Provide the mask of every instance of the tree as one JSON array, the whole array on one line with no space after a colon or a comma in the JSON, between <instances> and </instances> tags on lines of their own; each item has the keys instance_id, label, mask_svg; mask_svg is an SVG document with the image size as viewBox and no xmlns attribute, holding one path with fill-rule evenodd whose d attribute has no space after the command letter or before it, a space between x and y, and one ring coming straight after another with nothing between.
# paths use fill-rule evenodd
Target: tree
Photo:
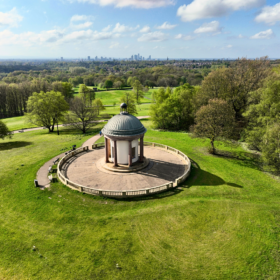
<instances>
[{"instance_id":1,"label":"tree","mask_svg":"<svg viewBox=\"0 0 280 280\"><path fill-rule=\"evenodd\" d=\"M98 98L94 100L93 105L96 109L97 111L97 115L99 115L100 111L101 111L106 109L103 104L100 98Z\"/></svg>"},{"instance_id":2,"label":"tree","mask_svg":"<svg viewBox=\"0 0 280 280\"><path fill-rule=\"evenodd\" d=\"M10 131L9 130L5 123L4 122L0 120L0 138L4 140L6 137L11 138L12 136L12 132Z\"/></svg>"},{"instance_id":3,"label":"tree","mask_svg":"<svg viewBox=\"0 0 280 280\"><path fill-rule=\"evenodd\" d=\"M211 142L211 148L210 152L215 154L215 150L214 141L219 137L225 138L229 138L232 134L235 120L235 113L231 105L229 105L226 101L219 99L210 99L208 105L203 106L197 111L195 121L196 125L194 127L194 133L196 136L209 138Z\"/></svg>"},{"instance_id":4,"label":"tree","mask_svg":"<svg viewBox=\"0 0 280 280\"><path fill-rule=\"evenodd\" d=\"M104 86L106 89L114 87L113 86L113 82L110 80L106 80L104 84Z\"/></svg>"},{"instance_id":5,"label":"tree","mask_svg":"<svg viewBox=\"0 0 280 280\"><path fill-rule=\"evenodd\" d=\"M274 74L265 83L264 87L257 90L249 93L249 104L247 111L243 114L247 121L247 127L245 131L247 143L254 149L261 151L263 146L263 136L270 126L271 128L275 123L279 123L280 121L280 75Z\"/></svg>"},{"instance_id":6,"label":"tree","mask_svg":"<svg viewBox=\"0 0 280 280\"><path fill-rule=\"evenodd\" d=\"M69 102L70 99L73 98L74 91L73 90L73 85L71 83L65 82L53 82L52 85L52 90L57 92L61 92L67 101Z\"/></svg>"},{"instance_id":7,"label":"tree","mask_svg":"<svg viewBox=\"0 0 280 280\"><path fill-rule=\"evenodd\" d=\"M275 167L279 172L280 170L280 127L279 123L274 123L272 126L268 127L268 128L263 136L263 140L261 143L262 157L263 161L270 165Z\"/></svg>"},{"instance_id":8,"label":"tree","mask_svg":"<svg viewBox=\"0 0 280 280\"><path fill-rule=\"evenodd\" d=\"M188 130L190 126L194 123L194 112L195 108L194 101L196 93L196 89L188 84L184 85L179 87L174 90L174 91L169 88L161 88L157 91L154 92L152 96L155 103L150 106L150 113L153 124L156 128L174 130Z\"/></svg>"},{"instance_id":9,"label":"tree","mask_svg":"<svg viewBox=\"0 0 280 280\"><path fill-rule=\"evenodd\" d=\"M116 81L115 83L114 81L114 86L115 88L119 88L119 90L122 86L122 82L120 81Z\"/></svg>"},{"instance_id":10,"label":"tree","mask_svg":"<svg viewBox=\"0 0 280 280\"><path fill-rule=\"evenodd\" d=\"M132 115L133 115L137 114L136 103L136 101L134 95L132 93L126 92L121 98L121 100L120 98L121 103L126 103L127 105L127 112Z\"/></svg>"},{"instance_id":11,"label":"tree","mask_svg":"<svg viewBox=\"0 0 280 280\"><path fill-rule=\"evenodd\" d=\"M80 130L84 133L85 133L92 127L96 125L96 122L94 122L97 118L97 110L95 107L91 108L87 107L87 103L85 99L78 97L77 97L70 101L70 111L68 115L67 116L67 123L72 127L76 129Z\"/></svg>"},{"instance_id":12,"label":"tree","mask_svg":"<svg viewBox=\"0 0 280 280\"><path fill-rule=\"evenodd\" d=\"M95 98L95 92L89 88L85 85L84 84L80 84L79 89L79 93L81 97L82 98L84 99L86 104L87 104L88 107L91 107L92 106L92 102Z\"/></svg>"},{"instance_id":13,"label":"tree","mask_svg":"<svg viewBox=\"0 0 280 280\"><path fill-rule=\"evenodd\" d=\"M49 129L49 132L53 132L55 124L56 124L63 119L65 113L69 107L63 96L60 92L51 91L46 93L42 91L39 93L33 93L29 98L27 104L27 109L29 113L27 116L29 121L34 124L39 126L43 126Z\"/></svg>"},{"instance_id":14,"label":"tree","mask_svg":"<svg viewBox=\"0 0 280 280\"><path fill-rule=\"evenodd\" d=\"M208 100L216 98L225 100L232 105L236 115L236 119L242 118L242 113L244 113L248 104L248 93L252 91L256 90L262 86L264 80L271 72L268 59L264 58L253 60L243 58L236 61L236 62L231 68L221 68L214 71L209 74L202 83L201 88L197 96L197 103L199 107L208 103Z\"/></svg>"},{"instance_id":15,"label":"tree","mask_svg":"<svg viewBox=\"0 0 280 280\"><path fill-rule=\"evenodd\" d=\"M143 88L143 87L139 80L135 80L132 84L134 95L135 93L135 98L137 103L139 104L140 102L140 98L143 98L144 97Z\"/></svg>"}]
</instances>

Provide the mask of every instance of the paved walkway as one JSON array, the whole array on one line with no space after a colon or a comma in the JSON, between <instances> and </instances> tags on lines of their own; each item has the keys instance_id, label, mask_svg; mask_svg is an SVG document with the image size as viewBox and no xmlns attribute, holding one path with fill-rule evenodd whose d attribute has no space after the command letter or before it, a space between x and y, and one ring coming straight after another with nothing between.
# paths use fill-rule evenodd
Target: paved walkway
<instances>
[{"instance_id":1,"label":"paved walkway","mask_svg":"<svg viewBox=\"0 0 280 280\"><path fill-rule=\"evenodd\" d=\"M36 178L41 189L44 189L50 186L50 182L48 178L48 173L49 166L52 166L54 161L58 158L64 157L65 153L63 153L53 158L47 162L39 169L37 173ZM89 146L90 151L92 149L92 145L101 137L99 134L92 137L83 143L82 147ZM24 130L25 131L31 131L36 130L43 129L43 127L40 127L36 128L32 128ZM142 117L138 117L138 119L142 119L149 118L149 116L140 116ZM18 131L17 131L13 133L18 133ZM61 126L63 125L58 125Z\"/></svg>"},{"instance_id":2,"label":"paved walkway","mask_svg":"<svg viewBox=\"0 0 280 280\"><path fill-rule=\"evenodd\" d=\"M64 157L65 153L63 153L53 158L44 164L38 171L36 177L38 181L38 183L42 190L43 189L47 188L50 186L50 182L48 178L48 174L49 172L48 170L50 166L52 166L54 161L58 158ZM82 144L83 147L88 146L92 149L92 144L93 146L94 142L98 140L101 136L99 134L92 137Z\"/></svg>"},{"instance_id":3,"label":"paved walkway","mask_svg":"<svg viewBox=\"0 0 280 280\"><path fill-rule=\"evenodd\" d=\"M105 157L105 149L102 148L79 154L69 159L63 166L62 172L66 178L73 182L91 188L102 190L120 191L131 190L137 190L150 188L165 184L172 181L173 182L179 177L183 175L185 171L185 161L178 156L162 149L149 147L145 147L145 156L150 159L150 165L141 171L130 173L118 173L102 169L102 163L104 163Z\"/></svg>"}]
</instances>

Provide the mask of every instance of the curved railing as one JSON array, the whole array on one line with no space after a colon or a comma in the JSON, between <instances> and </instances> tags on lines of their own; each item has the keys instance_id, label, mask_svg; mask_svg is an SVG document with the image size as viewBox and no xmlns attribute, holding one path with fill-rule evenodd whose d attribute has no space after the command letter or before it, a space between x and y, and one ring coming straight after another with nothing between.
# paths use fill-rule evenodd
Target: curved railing
<instances>
[{"instance_id":1,"label":"curved railing","mask_svg":"<svg viewBox=\"0 0 280 280\"><path fill-rule=\"evenodd\" d=\"M95 189L83 186L78 184L71 181L63 175L61 171L64 164L70 158L78 154L89 150L88 146L80 148L76 150L69 153L61 159L57 167L57 171L58 177L65 185L73 189L87 194L103 196L108 197L134 197L145 196L153 194L160 193L165 191L176 187L184 181L189 176L191 169L191 163L189 159L185 154L178 150L169 146L161 144L150 142L144 142L144 146L151 146L157 148L161 148L169 152L175 153L177 155L183 158L186 162L184 174L175 180L175 182L169 182L165 184L147 189L118 191L104 190ZM104 146L104 143L100 143L98 144L93 144L92 148L94 149L99 148Z\"/></svg>"}]
</instances>

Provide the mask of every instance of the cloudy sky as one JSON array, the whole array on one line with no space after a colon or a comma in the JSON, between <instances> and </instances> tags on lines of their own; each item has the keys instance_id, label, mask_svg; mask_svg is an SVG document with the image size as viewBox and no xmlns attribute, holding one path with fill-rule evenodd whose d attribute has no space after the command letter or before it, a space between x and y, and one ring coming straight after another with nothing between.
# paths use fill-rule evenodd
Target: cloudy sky
<instances>
[{"instance_id":1,"label":"cloudy sky","mask_svg":"<svg viewBox=\"0 0 280 280\"><path fill-rule=\"evenodd\" d=\"M280 58L280 1L271 0L127 0L0 0L0 58L57 58L62 56L66 58L84 58L88 56L127 57L139 53L145 57L150 55L154 58L231 58L244 57L253 58L267 55L271 58Z\"/></svg>"}]
</instances>

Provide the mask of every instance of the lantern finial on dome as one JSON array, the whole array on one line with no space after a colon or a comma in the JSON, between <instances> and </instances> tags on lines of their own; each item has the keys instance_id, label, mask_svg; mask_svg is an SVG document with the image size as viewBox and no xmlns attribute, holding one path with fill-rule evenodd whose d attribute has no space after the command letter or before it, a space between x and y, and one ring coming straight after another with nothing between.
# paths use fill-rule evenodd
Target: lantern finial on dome
<instances>
[{"instance_id":1,"label":"lantern finial on dome","mask_svg":"<svg viewBox=\"0 0 280 280\"><path fill-rule=\"evenodd\" d=\"M127 109L127 104L126 103L122 103L120 106L120 114L125 114L123 115L128 114Z\"/></svg>"}]
</instances>

